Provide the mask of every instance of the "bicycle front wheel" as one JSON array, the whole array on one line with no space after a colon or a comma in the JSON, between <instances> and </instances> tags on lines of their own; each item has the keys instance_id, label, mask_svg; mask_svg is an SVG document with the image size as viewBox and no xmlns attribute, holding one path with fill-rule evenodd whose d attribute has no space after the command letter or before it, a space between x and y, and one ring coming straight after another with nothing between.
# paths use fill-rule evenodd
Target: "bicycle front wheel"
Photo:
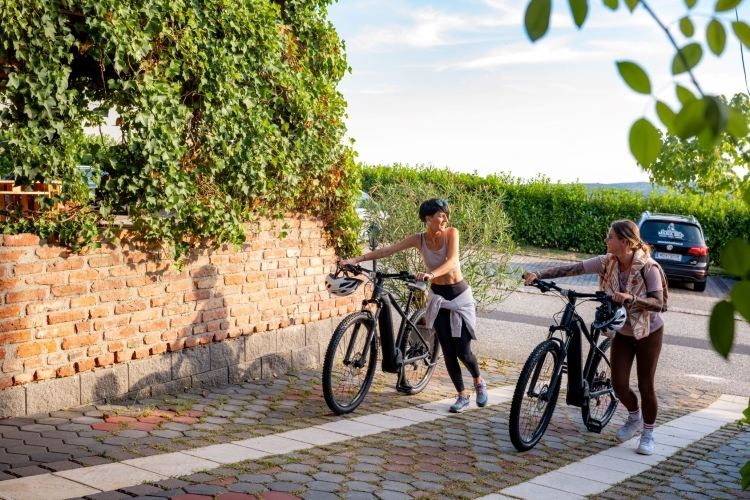
<instances>
[{"instance_id":1,"label":"bicycle front wheel","mask_svg":"<svg viewBox=\"0 0 750 500\"><path fill-rule=\"evenodd\" d=\"M521 373L516 386L509 416L509 429L511 441L516 449L520 451L526 451L534 447L544 434L554 411L559 393L562 377L559 377L553 391L549 391L558 361L561 355L560 345L555 340L547 340L536 347L527 360Z\"/></svg>"},{"instance_id":2,"label":"bicycle front wheel","mask_svg":"<svg viewBox=\"0 0 750 500\"><path fill-rule=\"evenodd\" d=\"M377 363L377 337L374 335L365 356L365 350L374 324L370 315L364 312L359 312L347 316L336 329L330 342L325 356L322 381L324 397L329 409L338 414L350 413L358 407L366 396L373 379Z\"/></svg>"},{"instance_id":3,"label":"bicycle front wheel","mask_svg":"<svg viewBox=\"0 0 750 500\"><path fill-rule=\"evenodd\" d=\"M591 368L586 377L589 388L589 394L593 395L582 408L582 418L588 429L595 432L600 432L607 424L616 410L618 402L613 390L610 365L607 359L598 352L593 355ZM606 353L611 344L611 340L607 338L600 343L599 349L602 353Z\"/></svg>"},{"instance_id":4,"label":"bicycle front wheel","mask_svg":"<svg viewBox=\"0 0 750 500\"><path fill-rule=\"evenodd\" d=\"M398 391L412 395L421 392L428 384L436 365L440 350L438 338L434 331L430 331L426 325L425 317L426 308L421 308L412 315L410 320L417 327L419 334L411 326L407 324L400 347L403 357L403 362L400 368Z\"/></svg>"}]
</instances>

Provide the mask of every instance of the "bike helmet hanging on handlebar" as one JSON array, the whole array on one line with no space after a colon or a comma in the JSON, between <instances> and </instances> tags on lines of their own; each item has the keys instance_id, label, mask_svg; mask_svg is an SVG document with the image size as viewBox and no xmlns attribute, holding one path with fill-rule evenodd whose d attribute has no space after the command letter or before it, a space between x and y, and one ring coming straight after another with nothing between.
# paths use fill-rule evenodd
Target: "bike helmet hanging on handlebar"
<instances>
[{"instance_id":1,"label":"bike helmet hanging on handlebar","mask_svg":"<svg viewBox=\"0 0 750 500\"><path fill-rule=\"evenodd\" d=\"M609 303L604 303L597 308L595 314L595 319L593 323L593 327L600 330L605 334L613 335L617 332L622 329L627 319L627 312L625 307Z\"/></svg>"},{"instance_id":2,"label":"bike helmet hanging on handlebar","mask_svg":"<svg viewBox=\"0 0 750 500\"><path fill-rule=\"evenodd\" d=\"M329 274L326 278L326 288L329 293L333 295L342 297L350 295L355 292L362 282L361 280L348 276L343 269L339 268L335 274Z\"/></svg>"}]
</instances>

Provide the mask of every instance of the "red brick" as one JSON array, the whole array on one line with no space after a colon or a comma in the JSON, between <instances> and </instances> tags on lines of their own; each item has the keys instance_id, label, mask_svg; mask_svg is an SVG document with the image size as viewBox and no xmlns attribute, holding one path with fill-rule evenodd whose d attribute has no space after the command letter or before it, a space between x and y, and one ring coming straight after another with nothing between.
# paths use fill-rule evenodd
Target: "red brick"
<instances>
[{"instance_id":1,"label":"red brick","mask_svg":"<svg viewBox=\"0 0 750 500\"><path fill-rule=\"evenodd\" d=\"M193 337L185 340L185 346L189 348L195 347L196 346L200 344L201 338L199 337Z\"/></svg>"},{"instance_id":2,"label":"red brick","mask_svg":"<svg viewBox=\"0 0 750 500\"><path fill-rule=\"evenodd\" d=\"M32 246L39 245L40 240L38 236L32 234L24 233L25 234L9 235L5 235L3 239L3 245L7 247L12 246Z\"/></svg>"},{"instance_id":3,"label":"red brick","mask_svg":"<svg viewBox=\"0 0 750 500\"><path fill-rule=\"evenodd\" d=\"M148 309L132 313L130 317L131 323L136 323L145 321L149 321L157 318L161 316L161 311L158 309Z\"/></svg>"},{"instance_id":4,"label":"red brick","mask_svg":"<svg viewBox=\"0 0 750 500\"><path fill-rule=\"evenodd\" d=\"M40 357L37 357L24 360L24 371L32 371L36 369L44 366L44 360Z\"/></svg>"},{"instance_id":5,"label":"red brick","mask_svg":"<svg viewBox=\"0 0 750 500\"><path fill-rule=\"evenodd\" d=\"M41 288L37 289L27 290L16 292L7 292L5 301L7 305L9 303L28 302L43 300L46 296L46 290Z\"/></svg>"},{"instance_id":6,"label":"red brick","mask_svg":"<svg viewBox=\"0 0 750 500\"><path fill-rule=\"evenodd\" d=\"M203 313L203 322L207 322L228 317L228 311L225 307L221 309L214 310L208 311Z\"/></svg>"},{"instance_id":7,"label":"red brick","mask_svg":"<svg viewBox=\"0 0 750 500\"><path fill-rule=\"evenodd\" d=\"M120 290L112 290L100 293L99 297L101 303L119 301L124 301L132 298L131 290L126 289Z\"/></svg>"},{"instance_id":8,"label":"red brick","mask_svg":"<svg viewBox=\"0 0 750 500\"><path fill-rule=\"evenodd\" d=\"M44 380L49 379L55 377L56 373L54 368L49 368L45 369L42 369L36 370L35 377L36 380Z\"/></svg>"},{"instance_id":9,"label":"red brick","mask_svg":"<svg viewBox=\"0 0 750 500\"><path fill-rule=\"evenodd\" d=\"M46 269L47 272L69 271L82 269L84 261L80 258L72 258L70 259L62 260L52 263L48 263Z\"/></svg>"},{"instance_id":10,"label":"red brick","mask_svg":"<svg viewBox=\"0 0 750 500\"><path fill-rule=\"evenodd\" d=\"M224 331L224 332L215 333L212 340L216 342L225 340L229 335L228 332Z\"/></svg>"},{"instance_id":11,"label":"red brick","mask_svg":"<svg viewBox=\"0 0 750 500\"><path fill-rule=\"evenodd\" d=\"M99 319L94 322L94 329L98 331L101 330L109 329L126 325L129 323L129 316L121 315L105 319Z\"/></svg>"},{"instance_id":12,"label":"red brick","mask_svg":"<svg viewBox=\"0 0 750 500\"><path fill-rule=\"evenodd\" d=\"M53 324L78 321L86 319L87 315L86 311L80 310L75 310L73 311L65 311L58 313L52 313L47 316L47 321L49 325Z\"/></svg>"},{"instance_id":13,"label":"red brick","mask_svg":"<svg viewBox=\"0 0 750 500\"><path fill-rule=\"evenodd\" d=\"M110 267L120 265L120 258L118 254L111 254L102 256L89 257L88 262L90 268Z\"/></svg>"},{"instance_id":14,"label":"red brick","mask_svg":"<svg viewBox=\"0 0 750 500\"><path fill-rule=\"evenodd\" d=\"M30 276L26 278L25 282L28 284L45 285L62 285L67 283L67 276L63 273L45 273Z\"/></svg>"},{"instance_id":15,"label":"red brick","mask_svg":"<svg viewBox=\"0 0 750 500\"><path fill-rule=\"evenodd\" d=\"M164 284L160 284L152 286L145 287L141 287L137 289L139 297L150 297L155 295L159 295L164 293L166 288Z\"/></svg>"},{"instance_id":16,"label":"red brick","mask_svg":"<svg viewBox=\"0 0 750 500\"><path fill-rule=\"evenodd\" d=\"M132 265L127 266L120 266L111 268L109 271L110 276L115 277L130 276L138 274L142 270L138 266Z\"/></svg>"},{"instance_id":17,"label":"red brick","mask_svg":"<svg viewBox=\"0 0 750 500\"><path fill-rule=\"evenodd\" d=\"M88 346L87 355L90 358L95 358L104 354L104 349L102 345L97 344L95 345Z\"/></svg>"},{"instance_id":18,"label":"red brick","mask_svg":"<svg viewBox=\"0 0 750 500\"><path fill-rule=\"evenodd\" d=\"M181 295L171 295L173 296L161 297L156 297L151 299L150 302L151 307L159 307L167 305L172 303L181 301Z\"/></svg>"},{"instance_id":19,"label":"red brick","mask_svg":"<svg viewBox=\"0 0 750 500\"><path fill-rule=\"evenodd\" d=\"M0 344L12 343L16 343L27 342L31 340L31 333L28 329L24 331L21 331L8 333L0 335Z\"/></svg>"},{"instance_id":20,"label":"red brick","mask_svg":"<svg viewBox=\"0 0 750 500\"><path fill-rule=\"evenodd\" d=\"M141 332L150 332L154 331L165 330L169 327L169 323L167 319L163 319L155 321L148 323L143 324L139 327Z\"/></svg>"},{"instance_id":21,"label":"red brick","mask_svg":"<svg viewBox=\"0 0 750 500\"><path fill-rule=\"evenodd\" d=\"M68 353L60 351L61 352L56 352L51 354L47 356L47 365L58 365L63 363L68 360Z\"/></svg>"},{"instance_id":22,"label":"red brick","mask_svg":"<svg viewBox=\"0 0 750 500\"><path fill-rule=\"evenodd\" d=\"M21 305L13 305L15 306L0 307L0 319L6 318L19 315L21 311Z\"/></svg>"},{"instance_id":23,"label":"red brick","mask_svg":"<svg viewBox=\"0 0 750 500\"><path fill-rule=\"evenodd\" d=\"M109 315L109 309L106 307L98 307L94 308L89 309L89 317L93 319L97 318L106 317Z\"/></svg>"},{"instance_id":24,"label":"red brick","mask_svg":"<svg viewBox=\"0 0 750 500\"><path fill-rule=\"evenodd\" d=\"M92 327L91 322L80 322L75 324L76 333L85 333L90 332Z\"/></svg>"},{"instance_id":25,"label":"red brick","mask_svg":"<svg viewBox=\"0 0 750 500\"><path fill-rule=\"evenodd\" d=\"M93 359L86 359L88 360L83 360L75 363L76 372L82 372L91 370L97 365Z\"/></svg>"},{"instance_id":26,"label":"red brick","mask_svg":"<svg viewBox=\"0 0 750 500\"><path fill-rule=\"evenodd\" d=\"M125 304L120 304L116 305L114 311L116 315L125 314L145 310L149 305L144 301L136 301Z\"/></svg>"},{"instance_id":27,"label":"red brick","mask_svg":"<svg viewBox=\"0 0 750 500\"><path fill-rule=\"evenodd\" d=\"M33 381L33 373L21 373L23 374L16 375L13 377L14 385L20 385L28 383L32 381Z\"/></svg>"},{"instance_id":28,"label":"red brick","mask_svg":"<svg viewBox=\"0 0 750 500\"><path fill-rule=\"evenodd\" d=\"M62 348L66 350L95 344L99 341L100 337L94 333L89 335L78 335L64 338L62 342Z\"/></svg>"},{"instance_id":29,"label":"red brick","mask_svg":"<svg viewBox=\"0 0 750 500\"><path fill-rule=\"evenodd\" d=\"M26 252L22 250L10 251L0 251L0 263L17 262L18 259L26 253ZM41 269L41 262L39 266Z\"/></svg>"},{"instance_id":30,"label":"red brick","mask_svg":"<svg viewBox=\"0 0 750 500\"><path fill-rule=\"evenodd\" d=\"M133 326L128 326L116 330L104 332L104 339L108 341L113 340L118 340L127 338L132 337L138 333L137 328Z\"/></svg>"},{"instance_id":31,"label":"red brick","mask_svg":"<svg viewBox=\"0 0 750 500\"><path fill-rule=\"evenodd\" d=\"M148 357L150 354L150 349L146 347L142 347L144 348L139 348L134 350L133 357L135 359L140 359Z\"/></svg>"},{"instance_id":32,"label":"red brick","mask_svg":"<svg viewBox=\"0 0 750 500\"><path fill-rule=\"evenodd\" d=\"M0 332L23 330L38 327L44 324L43 318L38 316L32 316L30 317L16 318L0 321Z\"/></svg>"},{"instance_id":33,"label":"red brick","mask_svg":"<svg viewBox=\"0 0 750 500\"><path fill-rule=\"evenodd\" d=\"M19 371L23 370L23 361L16 359L11 360L6 360L3 364L3 372L7 373Z\"/></svg>"},{"instance_id":34,"label":"red brick","mask_svg":"<svg viewBox=\"0 0 750 500\"><path fill-rule=\"evenodd\" d=\"M91 288L92 292L99 292L108 290L112 290L124 288L125 285L123 281L124 280L117 279L113 280L101 280L93 283Z\"/></svg>"},{"instance_id":35,"label":"red brick","mask_svg":"<svg viewBox=\"0 0 750 500\"><path fill-rule=\"evenodd\" d=\"M184 298L185 302L201 300L208 299L210 296L210 292L207 290L200 290L202 291L197 291L185 293Z\"/></svg>"},{"instance_id":36,"label":"red brick","mask_svg":"<svg viewBox=\"0 0 750 500\"><path fill-rule=\"evenodd\" d=\"M137 252L132 252L124 255L124 262L128 264L139 263L146 262L150 260L149 254L143 252L139 252L135 251Z\"/></svg>"},{"instance_id":37,"label":"red brick","mask_svg":"<svg viewBox=\"0 0 750 500\"><path fill-rule=\"evenodd\" d=\"M0 290L6 290L11 289L17 286L20 280L19 278L0 278Z\"/></svg>"},{"instance_id":38,"label":"red brick","mask_svg":"<svg viewBox=\"0 0 750 500\"><path fill-rule=\"evenodd\" d=\"M0 348L0 360L6 359L5 358L6 354L6 350L4 348Z\"/></svg>"},{"instance_id":39,"label":"red brick","mask_svg":"<svg viewBox=\"0 0 750 500\"><path fill-rule=\"evenodd\" d=\"M265 272L251 272L246 274L246 281L249 283L256 282L265 281L267 277L267 273Z\"/></svg>"},{"instance_id":40,"label":"red brick","mask_svg":"<svg viewBox=\"0 0 750 500\"><path fill-rule=\"evenodd\" d=\"M125 346L124 342L117 340L119 341L110 342L108 346L108 350L111 352L114 352L122 350L126 347Z\"/></svg>"},{"instance_id":41,"label":"red brick","mask_svg":"<svg viewBox=\"0 0 750 500\"><path fill-rule=\"evenodd\" d=\"M183 280L181 281L176 281L169 284L166 289L167 293L174 293L179 292L188 291L192 290L192 281Z\"/></svg>"},{"instance_id":42,"label":"red brick","mask_svg":"<svg viewBox=\"0 0 750 500\"><path fill-rule=\"evenodd\" d=\"M43 262L32 262L30 263L17 264L14 268L14 272L15 276L20 276L30 274L37 274L43 271Z\"/></svg>"},{"instance_id":43,"label":"red brick","mask_svg":"<svg viewBox=\"0 0 750 500\"><path fill-rule=\"evenodd\" d=\"M74 271L69 274L69 279L70 283L76 283L99 280L101 278L101 274L98 271L90 269L85 270ZM91 289L95 292L99 291Z\"/></svg>"},{"instance_id":44,"label":"red brick","mask_svg":"<svg viewBox=\"0 0 750 500\"><path fill-rule=\"evenodd\" d=\"M209 266L204 266L198 269L194 269L189 272L190 276L194 278L199 278L216 275L216 268Z\"/></svg>"},{"instance_id":45,"label":"red brick","mask_svg":"<svg viewBox=\"0 0 750 500\"><path fill-rule=\"evenodd\" d=\"M105 354L97 357L96 360L96 365L100 367L103 366L108 366L114 364L115 360L115 354L109 353L111 354Z\"/></svg>"},{"instance_id":46,"label":"red brick","mask_svg":"<svg viewBox=\"0 0 750 500\"><path fill-rule=\"evenodd\" d=\"M0 390L3 390L13 385L13 378L11 377L6 377L4 378L0 378Z\"/></svg>"},{"instance_id":47,"label":"red brick","mask_svg":"<svg viewBox=\"0 0 750 500\"><path fill-rule=\"evenodd\" d=\"M185 340L183 339L179 339L171 342L168 342L168 349L170 352L175 351L182 350L185 346Z\"/></svg>"},{"instance_id":48,"label":"red brick","mask_svg":"<svg viewBox=\"0 0 750 500\"><path fill-rule=\"evenodd\" d=\"M224 284L228 286L233 285L244 284L246 281L246 276L243 274L236 274L232 275L228 275L224 276Z\"/></svg>"},{"instance_id":49,"label":"red brick","mask_svg":"<svg viewBox=\"0 0 750 500\"><path fill-rule=\"evenodd\" d=\"M88 292L88 285L81 283L73 285L68 285L52 286L50 290L51 294L57 297L67 296L74 295L82 295Z\"/></svg>"},{"instance_id":50,"label":"red brick","mask_svg":"<svg viewBox=\"0 0 750 500\"><path fill-rule=\"evenodd\" d=\"M150 354L153 355L161 354L166 352L167 350L167 344L162 343L151 347L150 350Z\"/></svg>"},{"instance_id":51,"label":"red brick","mask_svg":"<svg viewBox=\"0 0 750 500\"><path fill-rule=\"evenodd\" d=\"M25 358L35 356L49 352L53 352L57 350L57 344L53 341L47 341L45 342L41 342L25 344L18 347L17 354L18 358Z\"/></svg>"},{"instance_id":52,"label":"red brick","mask_svg":"<svg viewBox=\"0 0 750 500\"><path fill-rule=\"evenodd\" d=\"M69 324L52 327L37 330L36 337L37 339L54 338L62 337L75 334L76 333L74 325Z\"/></svg>"},{"instance_id":53,"label":"red brick","mask_svg":"<svg viewBox=\"0 0 750 500\"><path fill-rule=\"evenodd\" d=\"M96 304L96 298L93 296L86 296L84 297L72 298L70 303L70 307L73 308L90 306Z\"/></svg>"},{"instance_id":54,"label":"red brick","mask_svg":"<svg viewBox=\"0 0 750 500\"><path fill-rule=\"evenodd\" d=\"M61 257L66 258L70 255L70 251L68 248L60 246L50 246L44 245L36 250L36 254L39 258L44 259L48 259L57 258Z\"/></svg>"},{"instance_id":55,"label":"red brick","mask_svg":"<svg viewBox=\"0 0 750 500\"><path fill-rule=\"evenodd\" d=\"M177 327L190 325L200 323L201 321L201 314L199 313L197 314L193 314L185 316L172 318L170 324L172 328Z\"/></svg>"},{"instance_id":56,"label":"red brick","mask_svg":"<svg viewBox=\"0 0 750 500\"><path fill-rule=\"evenodd\" d=\"M127 279L125 284L129 287L140 287L154 284L159 282L157 276L136 276Z\"/></svg>"},{"instance_id":57,"label":"red brick","mask_svg":"<svg viewBox=\"0 0 750 500\"><path fill-rule=\"evenodd\" d=\"M57 368L56 373L57 373L57 377L64 377L71 376L75 374L75 370L73 366L70 365Z\"/></svg>"},{"instance_id":58,"label":"red brick","mask_svg":"<svg viewBox=\"0 0 750 500\"><path fill-rule=\"evenodd\" d=\"M285 288L280 288L282 289L269 290L268 295L269 299L277 298L282 297L289 295L290 295L290 293L289 289Z\"/></svg>"},{"instance_id":59,"label":"red brick","mask_svg":"<svg viewBox=\"0 0 750 500\"><path fill-rule=\"evenodd\" d=\"M126 362L132 359L133 357L133 351L131 350L122 350L115 353L115 362L118 363Z\"/></svg>"},{"instance_id":60,"label":"red brick","mask_svg":"<svg viewBox=\"0 0 750 500\"><path fill-rule=\"evenodd\" d=\"M146 262L146 273L155 273L162 274L168 271L171 266L171 262Z\"/></svg>"}]
</instances>

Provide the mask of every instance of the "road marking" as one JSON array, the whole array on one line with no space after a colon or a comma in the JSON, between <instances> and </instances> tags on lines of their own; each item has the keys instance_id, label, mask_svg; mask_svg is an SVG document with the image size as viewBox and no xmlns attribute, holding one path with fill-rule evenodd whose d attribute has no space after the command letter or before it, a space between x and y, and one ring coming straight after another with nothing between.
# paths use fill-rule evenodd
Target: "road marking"
<instances>
[{"instance_id":1,"label":"road marking","mask_svg":"<svg viewBox=\"0 0 750 500\"><path fill-rule=\"evenodd\" d=\"M596 495L608 490L611 486L643 472L676 453L690 444L703 438L727 424L743 418L742 412L747 406L747 398L730 395L722 395L719 399L706 408L662 424L654 432L657 443L653 456L639 455L636 451L638 438L634 438L626 442L558 469L502 490L498 493L485 496L477 500L508 500L518 498L531 500L550 499L584 500L586 495Z\"/></svg>"}]
</instances>

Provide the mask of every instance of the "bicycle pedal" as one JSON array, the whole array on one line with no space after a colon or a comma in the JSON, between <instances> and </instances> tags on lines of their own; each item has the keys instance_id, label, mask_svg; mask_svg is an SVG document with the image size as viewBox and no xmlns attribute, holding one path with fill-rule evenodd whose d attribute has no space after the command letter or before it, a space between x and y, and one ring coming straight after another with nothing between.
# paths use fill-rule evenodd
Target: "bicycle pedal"
<instances>
[{"instance_id":1,"label":"bicycle pedal","mask_svg":"<svg viewBox=\"0 0 750 500\"><path fill-rule=\"evenodd\" d=\"M396 387L396 391L399 393L408 394L410 391L410 387L401 385L399 385Z\"/></svg>"}]
</instances>

